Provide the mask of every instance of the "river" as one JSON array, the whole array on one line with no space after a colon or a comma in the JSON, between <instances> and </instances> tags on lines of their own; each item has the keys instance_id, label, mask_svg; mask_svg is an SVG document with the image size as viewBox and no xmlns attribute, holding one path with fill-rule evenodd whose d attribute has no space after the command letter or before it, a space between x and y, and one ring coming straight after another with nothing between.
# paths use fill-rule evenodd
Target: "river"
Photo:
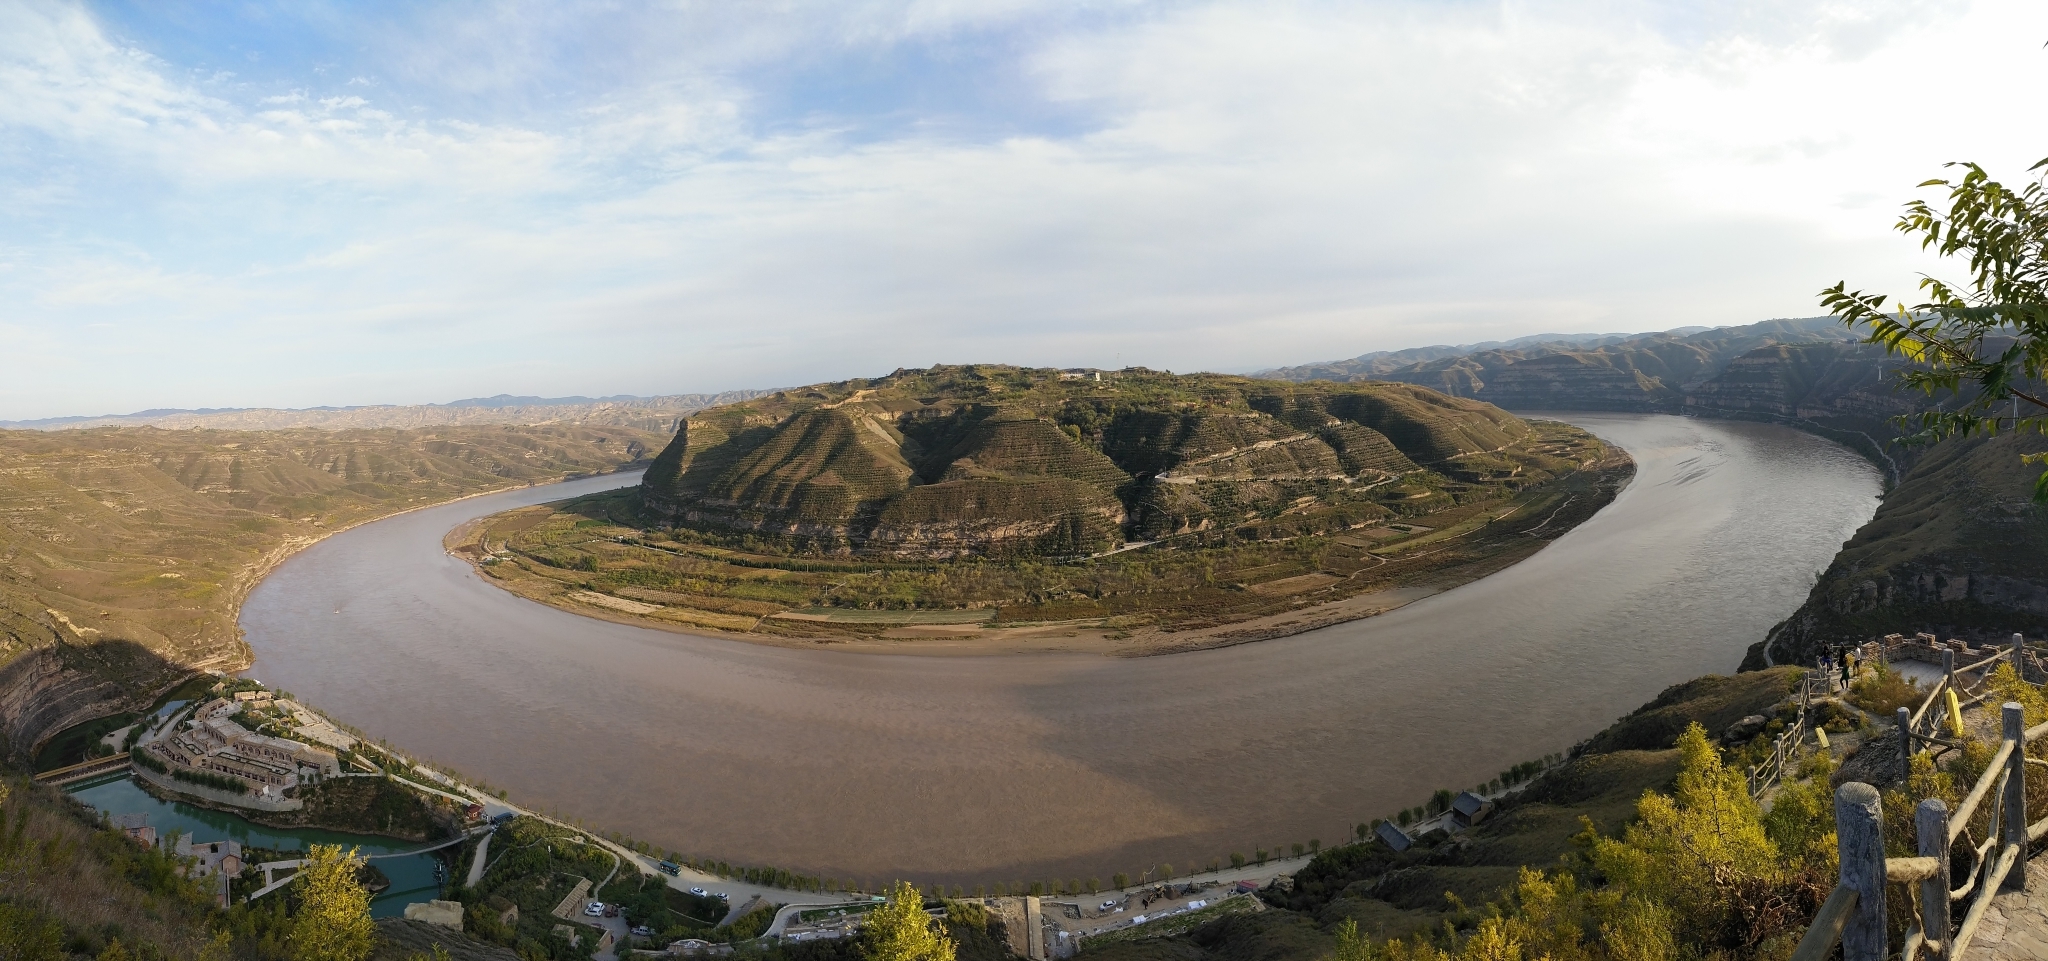
<instances>
[{"instance_id":1,"label":"river","mask_svg":"<svg viewBox=\"0 0 2048 961\"><path fill-rule=\"evenodd\" d=\"M682 635L578 617L501 592L439 546L443 533L469 518L633 482L622 475L501 493L402 515L334 536L285 563L253 592L241 615L258 677L399 746L511 791L512 798L690 855L854 880L960 883L1100 877L1170 862L1182 870L1239 851L1345 838L1356 823L1424 801L1432 789L1479 784L1515 762L1566 749L1679 680L1734 669L1746 647L1802 602L1813 576L1876 508L1881 479L1870 465L1840 445L1782 427L1656 415L1558 414L1631 452L1639 473L1609 507L1532 558L1490 577L1377 617L1274 641L1136 660L1072 654L927 657L798 650Z\"/></svg>"}]
</instances>

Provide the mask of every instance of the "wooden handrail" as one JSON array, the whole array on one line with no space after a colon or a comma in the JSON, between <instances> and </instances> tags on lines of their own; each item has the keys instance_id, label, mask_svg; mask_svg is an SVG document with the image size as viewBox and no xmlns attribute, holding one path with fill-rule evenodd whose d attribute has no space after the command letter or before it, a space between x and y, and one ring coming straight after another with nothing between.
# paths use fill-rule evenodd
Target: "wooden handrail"
<instances>
[{"instance_id":1,"label":"wooden handrail","mask_svg":"<svg viewBox=\"0 0 2048 961\"><path fill-rule=\"evenodd\" d=\"M1946 957L1959 958L1963 955L1994 898L1997 888L2018 861L2021 853L2020 845L2006 845L1996 863L1986 877L1985 893L1972 902L1954 937L1954 949Z\"/></svg>"},{"instance_id":2,"label":"wooden handrail","mask_svg":"<svg viewBox=\"0 0 2048 961\"><path fill-rule=\"evenodd\" d=\"M1938 866L1935 857L1893 857L1886 860L1886 873L1887 881L1893 883L1904 883L1921 881L1934 876Z\"/></svg>"},{"instance_id":3,"label":"wooden handrail","mask_svg":"<svg viewBox=\"0 0 2048 961\"><path fill-rule=\"evenodd\" d=\"M1844 885L1837 885L1823 904L1791 957L1791 961L1826 961L1841 940L1844 929L1857 905L1859 893Z\"/></svg>"},{"instance_id":4,"label":"wooden handrail","mask_svg":"<svg viewBox=\"0 0 2048 961\"><path fill-rule=\"evenodd\" d=\"M2011 741L2004 741L2000 746L1972 791L1956 809L1951 818L1950 839L1953 843L1967 825L1977 806L1992 789L1995 782L2000 781L2007 770L2007 764L2015 747Z\"/></svg>"}]
</instances>

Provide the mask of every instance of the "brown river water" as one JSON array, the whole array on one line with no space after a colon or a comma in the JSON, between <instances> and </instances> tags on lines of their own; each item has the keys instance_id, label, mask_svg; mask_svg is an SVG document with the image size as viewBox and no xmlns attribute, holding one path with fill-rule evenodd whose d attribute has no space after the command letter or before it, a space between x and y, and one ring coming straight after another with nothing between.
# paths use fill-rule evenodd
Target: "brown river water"
<instances>
[{"instance_id":1,"label":"brown river water","mask_svg":"<svg viewBox=\"0 0 2048 961\"><path fill-rule=\"evenodd\" d=\"M259 678L292 691L371 735L511 791L511 798L688 854L874 883L897 877L944 884L1111 876L1169 862L1180 870L1237 852L1345 838L1355 823L1422 802L1435 787L1470 787L1516 762L1566 749L1679 680L1734 669L1746 647L1801 603L1813 576L1877 507L1879 473L1844 447L1785 428L1664 415L1559 414L1631 452L1640 470L1612 505L1529 560L1498 574L1377 617L1287 638L1211 651L1128 659L1072 654L924 657L789 649L682 635L578 617L501 592L440 546L443 533L470 518L637 481L625 474L475 498L395 517L334 536L287 562L254 591L241 615Z\"/></svg>"}]
</instances>

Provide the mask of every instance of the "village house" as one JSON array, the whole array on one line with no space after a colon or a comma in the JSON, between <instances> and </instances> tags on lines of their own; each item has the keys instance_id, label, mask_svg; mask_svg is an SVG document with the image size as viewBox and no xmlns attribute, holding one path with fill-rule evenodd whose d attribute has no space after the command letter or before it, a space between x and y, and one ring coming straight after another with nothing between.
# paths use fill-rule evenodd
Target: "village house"
<instances>
[{"instance_id":1,"label":"village house","mask_svg":"<svg viewBox=\"0 0 2048 961\"><path fill-rule=\"evenodd\" d=\"M196 859L186 872L189 877L202 878L218 875L229 877L240 876L244 866L241 844L232 840L196 843L188 835L180 835L173 850L178 856Z\"/></svg>"},{"instance_id":2,"label":"village house","mask_svg":"<svg viewBox=\"0 0 2048 961\"><path fill-rule=\"evenodd\" d=\"M1450 806L1450 817L1461 829L1469 829L1481 821L1492 812L1494 806L1492 802L1471 792L1460 792Z\"/></svg>"},{"instance_id":3,"label":"village house","mask_svg":"<svg viewBox=\"0 0 2048 961\"><path fill-rule=\"evenodd\" d=\"M148 815L144 813L115 814L108 818L110 827L121 832L125 836L146 847L156 847L158 839L155 829L148 824Z\"/></svg>"}]
</instances>

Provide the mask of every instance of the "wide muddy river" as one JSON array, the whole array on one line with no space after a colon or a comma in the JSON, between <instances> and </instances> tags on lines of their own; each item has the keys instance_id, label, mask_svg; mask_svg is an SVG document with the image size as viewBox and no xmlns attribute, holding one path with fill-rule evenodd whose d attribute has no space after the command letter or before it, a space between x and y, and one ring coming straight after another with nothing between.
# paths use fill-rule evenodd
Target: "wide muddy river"
<instances>
[{"instance_id":1,"label":"wide muddy river","mask_svg":"<svg viewBox=\"0 0 2048 961\"><path fill-rule=\"evenodd\" d=\"M512 798L688 854L839 878L957 883L1101 877L1169 862L1181 870L1230 854L1347 837L1355 823L1422 802L1433 788L1473 786L1518 761L1565 749L1679 680L1734 669L1747 646L1801 603L1812 577L1876 508L1880 475L1846 448L1786 428L1655 415L1564 414L1635 456L1639 472L1612 505L1532 558L1496 575L1380 616L1283 639L1203 652L1129 659L1073 654L924 657L788 649L669 633L577 617L497 590L440 546L443 533L473 517L634 482L629 474L496 494L402 515L334 536L287 562L254 591L241 615L260 679L290 690L372 735L510 790Z\"/></svg>"}]
</instances>

